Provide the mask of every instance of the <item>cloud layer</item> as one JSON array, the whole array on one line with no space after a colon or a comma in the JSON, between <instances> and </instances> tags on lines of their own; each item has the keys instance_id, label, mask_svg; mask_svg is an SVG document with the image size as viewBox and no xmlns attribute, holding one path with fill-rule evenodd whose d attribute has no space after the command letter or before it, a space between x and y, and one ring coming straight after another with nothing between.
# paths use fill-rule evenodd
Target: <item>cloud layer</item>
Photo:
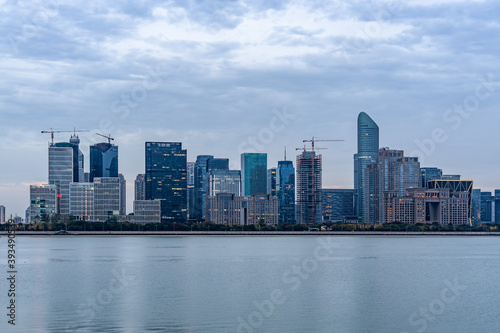
<instances>
[{"instance_id":1,"label":"cloud layer","mask_svg":"<svg viewBox=\"0 0 500 333\"><path fill-rule=\"evenodd\" d=\"M295 148L303 146L302 140L311 137L345 139L346 143L331 143L323 153L325 187L352 187L352 155L356 149L356 116L361 111L368 112L381 128L381 145L422 154L423 166L441 166L446 173L457 173L476 181L476 187L500 188L496 139L500 99L499 51L500 40L499 3L494 1L450 1L401 2L381 1L218 1L103 1L95 4L81 1L38 1L28 2L4 1L0 7L0 61L0 144L2 160L0 179L0 203L5 205L9 214L22 214L29 203L29 184L47 180L47 137L39 132L50 128L90 130L80 136L85 147L99 139L94 132L113 134L120 149L120 169L130 183L144 168L144 141L182 141L192 161L201 153L229 157L234 168L238 168L241 149L257 149L268 153L270 167L283 157L283 147L287 146L289 159L295 157ZM443 130L447 140L428 144L436 127ZM273 119L285 111L291 115L283 127ZM473 104L477 89L488 96ZM68 137L60 134L57 139L66 141ZM129 185L129 200L134 189ZM484 80L494 82L484 87Z\"/></svg>"}]
</instances>

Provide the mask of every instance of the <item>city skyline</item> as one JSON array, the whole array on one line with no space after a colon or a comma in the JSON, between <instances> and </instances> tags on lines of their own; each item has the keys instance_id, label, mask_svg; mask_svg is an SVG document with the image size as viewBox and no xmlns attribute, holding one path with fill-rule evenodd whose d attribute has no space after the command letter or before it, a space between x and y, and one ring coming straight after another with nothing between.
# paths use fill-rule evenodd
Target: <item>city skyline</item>
<instances>
[{"instance_id":1,"label":"city skyline","mask_svg":"<svg viewBox=\"0 0 500 333\"><path fill-rule=\"evenodd\" d=\"M46 182L46 145L50 138L39 131L52 128L61 130L86 129L89 133L80 133L81 149L86 156L84 169L89 170L88 146L101 141L94 133L112 134L120 148L120 171L127 178L128 208L132 207L133 180L142 169L143 143L147 141L181 141L188 150L188 161L194 161L197 155L209 154L231 159L231 169L239 169L239 157L242 152L267 152L269 166L276 166L285 145L290 155L306 138L345 139L343 144L326 145L330 150L323 152L323 187L352 188L352 155L356 150L356 114L366 111L380 126L380 146L403 150L411 157L418 151L423 152L422 166L439 168L475 181L475 187L492 191L500 186L497 169L500 157L490 153L496 151L496 125L500 119L497 109L500 103L499 64L495 61L498 50L496 17L500 4L493 1L446 1L430 3L426 1L407 3L378 2L343 4L332 2L235 3L230 5L174 2L167 4L145 2L133 5L101 3L90 8L82 3L60 4L26 3L22 8L7 2L1 5L5 20L0 23L0 30L8 37L1 41L4 76L0 80L3 90L0 129L0 153L4 162L0 176L0 204L6 206L7 214L23 215L29 198L29 185ZM67 135L58 134L55 141L68 141ZM103 29L110 33L102 39Z\"/></svg>"},{"instance_id":2,"label":"city skyline","mask_svg":"<svg viewBox=\"0 0 500 333\"><path fill-rule=\"evenodd\" d=\"M139 175L145 171L141 171L136 173L132 180L126 177L125 176L126 183L126 187L128 190L129 194L126 195L127 209L127 214L132 212L133 203L135 196L135 178ZM211 155L200 155L196 158L205 157L215 161L224 160L228 160L225 158L215 158ZM344 188L339 186L327 187L329 186L323 186L322 189L354 189L354 187L348 187ZM483 191L494 191L498 189L480 188L475 185L475 189L480 189ZM372 122L372 120L368 114L362 112L357 116L368 117ZM55 146L60 145L65 146L68 142L55 142ZM40 185L47 184L47 181L43 181L35 184L29 184L32 185ZM229 159L229 166L234 167L234 162ZM6 207L6 216L10 216L8 207ZM72 141L75 137L74 135L70 135L70 139L68 141ZM423 169L428 168L436 168L434 167L430 167L422 166ZM389 147L380 147L380 150L386 149ZM293 156L300 156L299 151ZM85 173L87 173L90 171L88 169L84 169ZM280 160L279 158L277 162L284 161L282 157ZM25 215L17 213L17 215L22 217ZM88 154L83 153L84 159ZM193 161L188 161L195 164L196 159ZM28 187L28 198L29 196L29 185ZM285 160L293 163L295 162L288 160ZM267 167L272 167L269 163ZM79 173L82 173L82 170L79 170ZM186 149L188 153L190 149ZM293 165L295 168L296 166L294 163ZM118 145L114 146L118 148ZM121 171L119 175L122 175Z\"/></svg>"}]
</instances>

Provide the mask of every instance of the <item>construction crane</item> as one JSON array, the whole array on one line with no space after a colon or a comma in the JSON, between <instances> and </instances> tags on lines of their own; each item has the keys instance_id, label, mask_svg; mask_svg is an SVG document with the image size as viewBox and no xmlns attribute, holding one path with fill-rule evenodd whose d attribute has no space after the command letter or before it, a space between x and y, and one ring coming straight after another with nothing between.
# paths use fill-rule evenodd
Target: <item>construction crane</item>
<instances>
[{"instance_id":1,"label":"construction crane","mask_svg":"<svg viewBox=\"0 0 500 333\"><path fill-rule=\"evenodd\" d=\"M325 150L329 148L319 148L315 147L315 142L343 142L346 140L343 140L315 139L315 137L312 137L312 139L307 139L303 140L304 143L309 142L311 143L311 148L309 151L313 152L312 157L312 201L313 199L312 206L312 215L315 222L316 220L316 211L315 213L316 208L315 203L316 199L315 194L315 156L314 152L317 150ZM305 144L303 148L296 148L296 150L302 150L305 152L308 150Z\"/></svg>"},{"instance_id":2,"label":"construction crane","mask_svg":"<svg viewBox=\"0 0 500 333\"><path fill-rule=\"evenodd\" d=\"M75 130L77 129L71 130L53 130L51 127L50 130L46 131L41 131L41 133L50 133L51 135L51 143L53 146L54 142L54 133L72 132L76 134L76 132L88 132L88 130Z\"/></svg>"},{"instance_id":3,"label":"construction crane","mask_svg":"<svg viewBox=\"0 0 500 333\"><path fill-rule=\"evenodd\" d=\"M111 140L113 140L115 139L111 137L111 134L108 136L98 133L95 133L98 135L108 139L108 143L111 144Z\"/></svg>"}]
</instances>

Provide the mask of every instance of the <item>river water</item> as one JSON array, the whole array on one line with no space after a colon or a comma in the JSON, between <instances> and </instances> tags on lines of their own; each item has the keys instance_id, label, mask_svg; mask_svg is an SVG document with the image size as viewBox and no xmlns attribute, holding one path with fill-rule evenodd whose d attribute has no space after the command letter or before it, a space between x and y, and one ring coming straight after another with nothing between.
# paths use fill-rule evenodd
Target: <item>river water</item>
<instances>
[{"instance_id":1,"label":"river water","mask_svg":"<svg viewBox=\"0 0 500 333\"><path fill-rule=\"evenodd\" d=\"M45 237L17 236L16 325L7 324L8 288L7 277L6 238L1 238L3 275L0 292L1 305L4 310L0 324L0 332L248 332L442 332L500 332L500 239L495 237L315 237L311 236L277 237L225 237L203 236L179 237L84 237L62 236Z\"/></svg>"}]
</instances>

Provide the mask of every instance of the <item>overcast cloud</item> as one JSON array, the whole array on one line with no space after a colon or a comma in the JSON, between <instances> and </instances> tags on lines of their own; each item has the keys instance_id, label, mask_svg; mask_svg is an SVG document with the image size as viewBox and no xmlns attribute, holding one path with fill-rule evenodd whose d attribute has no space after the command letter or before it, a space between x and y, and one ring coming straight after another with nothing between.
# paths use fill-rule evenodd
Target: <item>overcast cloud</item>
<instances>
[{"instance_id":1,"label":"overcast cloud","mask_svg":"<svg viewBox=\"0 0 500 333\"><path fill-rule=\"evenodd\" d=\"M380 145L420 155L423 166L439 166L447 173L474 180L476 188L489 189L500 188L498 134L500 95L500 3L496 1L286 1L84 1L0 1L0 153L2 166L0 176L0 204L7 206L7 213L22 215L29 204L29 184L47 183L47 143L51 137L39 131L51 129L88 129L88 133L80 133L88 171L88 145L101 140L94 133L112 134L119 149L119 168L128 181L128 212L132 209L133 181L138 173L144 172L144 141L182 141L191 162L201 153L230 158L232 168L239 168L239 153L252 150L268 152L268 167L276 165L286 145L289 159L295 160L295 148L303 146L302 140L313 136L325 139L346 139L345 143L323 143L323 187L353 188L353 155L356 150L356 119L360 111L366 111L380 126ZM55 136L57 141L68 141L69 132Z\"/></svg>"}]
</instances>

